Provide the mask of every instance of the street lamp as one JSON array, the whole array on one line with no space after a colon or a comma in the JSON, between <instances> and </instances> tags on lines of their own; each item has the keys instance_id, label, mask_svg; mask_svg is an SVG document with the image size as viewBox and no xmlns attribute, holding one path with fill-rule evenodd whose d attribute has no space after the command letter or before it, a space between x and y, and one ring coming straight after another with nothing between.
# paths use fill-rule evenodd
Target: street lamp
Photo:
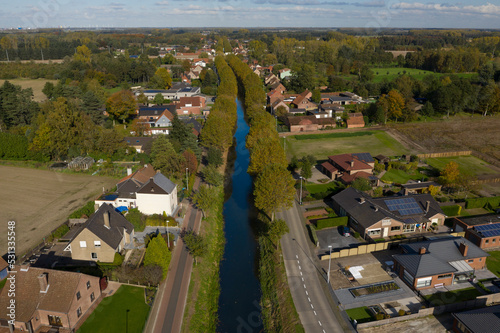
<instances>
[{"instance_id":1,"label":"street lamp","mask_svg":"<svg viewBox=\"0 0 500 333\"><path fill-rule=\"evenodd\" d=\"M302 182L303 178L304 177L300 176L300 188L299 201L299 205L302 205Z\"/></svg>"},{"instance_id":2,"label":"street lamp","mask_svg":"<svg viewBox=\"0 0 500 333\"><path fill-rule=\"evenodd\" d=\"M166 221L167 229L167 240L168 248L170 244L169 240L169 236L168 221L169 223L168 217Z\"/></svg>"},{"instance_id":3,"label":"street lamp","mask_svg":"<svg viewBox=\"0 0 500 333\"><path fill-rule=\"evenodd\" d=\"M329 266L327 274L327 281L329 285L330 273L331 263L331 259L332 245L327 246L329 247L330 251L329 262Z\"/></svg>"},{"instance_id":4,"label":"street lamp","mask_svg":"<svg viewBox=\"0 0 500 333\"><path fill-rule=\"evenodd\" d=\"M186 192L187 194L189 189L188 174L188 169L186 166Z\"/></svg>"}]
</instances>

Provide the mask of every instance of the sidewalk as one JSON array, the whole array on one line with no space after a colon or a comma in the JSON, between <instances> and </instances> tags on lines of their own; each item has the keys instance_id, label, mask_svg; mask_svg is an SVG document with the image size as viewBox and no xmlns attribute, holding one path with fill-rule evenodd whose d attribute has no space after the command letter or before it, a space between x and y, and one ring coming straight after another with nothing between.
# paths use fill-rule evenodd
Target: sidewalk
<instances>
[{"instance_id":1,"label":"sidewalk","mask_svg":"<svg viewBox=\"0 0 500 333\"><path fill-rule=\"evenodd\" d=\"M181 238L179 236L172 258L166 280L161 283L157 293L156 299L150 312L144 331L148 333L179 332L181 328L193 263L193 259L185 247ZM194 215L194 222L193 229L198 231L201 223L201 212L190 203L182 224L184 229L189 229L189 223ZM200 183L200 179L198 176L193 187L193 191L197 189ZM169 304L175 304L175 308L169 307ZM166 322L167 317L173 319Z\"/></svg>"}]
</instances>

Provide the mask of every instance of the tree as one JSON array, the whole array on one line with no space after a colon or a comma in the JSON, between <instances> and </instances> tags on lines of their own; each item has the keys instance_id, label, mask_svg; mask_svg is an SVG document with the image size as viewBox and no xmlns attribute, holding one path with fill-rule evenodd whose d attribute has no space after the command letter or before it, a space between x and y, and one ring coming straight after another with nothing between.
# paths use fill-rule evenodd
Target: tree
<instances>
[{"instance_id":1,"label":"tree","mask_svg":"<svg viewBox=\"0 0 500 333\"><path fill-rule=\"evenodd\" d=\"M368 191L372 189L372 187L369 180L365 178L359 177L360 178L356 178L351 184L352 187L360 191Z\"/></svg>"},{"instance_id":2,"label":"tree","mask_svg":"<svg viewBox=\"0 0 500 333\"><path fill-rule=\"evenodd\" d=\"M460 175L459 167L458 163L452 161L445 165L445 166L441 172L439 178L441 182L445 185L452 187L458 182Z\"/></svg>"},{"instance_id":3,"label":"tree","mask_svg":"<svg viewBox=\"0 0 500 333\"><path fill-rule=\"evenodd\" d=\"M162 94L161 93L157 93L154 98L152 102L153 104L158 105L163 105L165 100Z\"/></svg>"},{"instance_id":4,"label":"tree","mask_svg":"<svg viewBox=\"0 0 500 333\"><path fill-rule=\"evenodd\" d=\"M427 101L424 105L420 111L420 112L422 115L432 117L434 114L434 109L432 103L429 101Z\"/></svg>"},{"instance_id":5,"label":"tree","mask_svg":"<svg viewBox=\"0 0 500 333\"><path fill-rule=\"evenodd\" d=\"M80 63L90 64L91 60L92 53L90 49L85 45L81 45L76 48L76 52L73 58L76 62L82 62Z\"/></svg>"},{"instance_id":6,"label":"tree","mask_svg":"<svg viewBox=\"0 0 500 333\"><path fill-rule=\"evenodd\" d=\"M268 235L271 241L275 244L275 248L278 249L278 247L280 240L282 236L289 232L289 229L285 221L281 219L278 219L269 225L268 231Z\"/></svg>"},{"instance_id":7,"label":"tree","mask_svg":"<svg viewBox=\"0 0 500 333\"><path fill-rule=\"evenodd\" d=\"M159 236L156 236L150 241L147 247L144 259L144 266L149 266L156 265L161 267L163 272L162 279L163 279L167 276L169 264L171 259L171 253L168 248L167 244L163 238Z\"/></svg>"},{"instance_id":8,"label":"tree","mask_svg":"<svg viewBox=\"0 0 500 333\"><path fill-rule=\"evenodd\" d=\"M284 208L290 208L292 205L295 192L294 186L295 182L293 178L284 165L277 164L270 164L262 170L262 172L256 177L254 194L255 198L255 206L259 209L271 215L271 220L274 221L275 212Z\"/></svg>"},{"instance_id":9,"label":"tree","mask_svg":"<svg viewBox=\"0 0 500 333\"><path fill-rule=\"evenodd\" d=\"M198 190L194 195L193 197L193 201L197 207L201 209L204 217L209 214L214 202L213 199L213 193L211 189L207 186L205 185L201 185Z\"/></svg>"},{"instance_id":10,"label":"tree","mask_svg":"<svg viewBox=\"0 0 500 333\"><path fill-rule=\"evenodd\" d=\"M207 155L207 159L208 165L212 165L216 167L219 167L223 162L222 151L214 147L210 147L208 150Z\"/></svg>"},{"instance_id":11,"label":"tree","mask_svg":"<svg viewBox=\"0 0 500 333\"><path fill-rule=\"evenodd\" d=\"M127 90L122 90L117 92L110 96L106 102L106 109L109 115L115 120L120 120L124 122L130 117L134 114L137 106L136 101L131 91Z\"/></svg>"},{"instance_id":12,"label":"tree","mask_svg":"<svg viewBox=\"0 0 500 333\"><path fill-rule=\"evenodd\" d=\"M147 105L149 101L148 99L142 91L137 97L137 102L141 104Z\"/></svg>"},{"instance_id":13,"label":"tree","mask_svg":"<svg viewBox=\"0 0 500 333\"><path fill-rule=\"evenodd\" d=\"M300 176L304 177L302 178L308 179L312 177L312 167L313 165L307 157L303 157L300 161L299 163L301 171L300 172Z\"/></svg>"},{"instance_id":14,"label":"tree","mask_svg":"<svg viewBox=\"0 0 500 333\"><path fill-rule=\"evenodd\" d=\"M82 109L86 114L90 116L90 117L94 123L99 125L103 123L104 117L103 108L104 104L102 100L92 91L87 91L82 98Z\"/></svg>"},{"instance_id":15,"label":"tree","mask_svg":"<svg viewBox=\"0 0 500 333\"><path fill-rule=\"evenodd\" d=\"M159 68L158 68L153 76L150 81L150 85L154 88L159 89L169 89L172 85L172 79L170 75L170 74L166 68L161 67Z\"/></svg>"},{"instance_id":16,"label":"tree","mask_svg":"<svg viewBox=\"0 0 500 333\"><path fill-rule=\"evenodd\" d=\"M200 235L195 233L195 232L191 230L189 231L185 231L181 232L181 237L189 252L193 257L196 263L197 262L197 258L202 257L206 253L207 249L207 245L204 238Z\"/></svg>"},{"instance_id":17,"label":"tree","mask_svg":"<svg viewBox=\"0 0 500 333\"><path fill-rule=\"evenodd\" d=\"M315 103L320 103L321 101L321 91L319 89L315 89L312 91L312 95L311 100Z\"/></svg>"},{"instance_id":18,"label":"tree","mask_svg":"<svg viewBox=\"0 0 500 333\"><path fill-rule=\"evenodd\" d=\"M172 144L168 138L163 135L161 135L154 140L151 151L152 164L155 169L160 169L162 173L166 176L182 176L185 170L184 168L185 162L183 156L178 154L175 150Z\"/></svg>"},{"instance_id":19,"label":"tree","mask_svg":"<svg viewBox=\"0 0 500 333\"><path fill-rule=\"evenodd\" d=\"M276 138L269 137L259 138L256 144L251 150L251 158L249 166L247 171L249 174L256 175L260 173L267 165L272 164L279 164L285 168L288 164L285 154L283 149L276 149L279 147L279 143Z\"/></svg>"},{"instance_id":20,"label":"tree","mask_svg":"<svg viewBox=\"0 0 500 333\"><path fill-rule=\"evenodd\" d=\"M216 167L212 165L209 165L203 169L203 174L205 182L210 185L215 186L219 186L223 184L223 175L219 173Z\"/></svg>"},{"instance_id":21,"label":"tree","mask_svg":"<svg viewBox=\"0 0 500 333\"><path fill-rule=\"evenodd\" d=\"M55 87L53 83L51 82L46 82L43 89L42 88L42 92L46 95L47 99L51 99L53 98L54 88Z\"/></svg>"},{"instance_id":22,"label":"tree","mask_svg":"<svg viewBox=\"0 0 500 333\"><path fill-rule=\"evenodd\" d=\"M391 90L388 94L384 95L379 99L378 104L384 111L384 125L388 119L398 119L403 115L403 111L406 106L403 96L399 92L395 90Z\"/></svg>"}]
</instances>

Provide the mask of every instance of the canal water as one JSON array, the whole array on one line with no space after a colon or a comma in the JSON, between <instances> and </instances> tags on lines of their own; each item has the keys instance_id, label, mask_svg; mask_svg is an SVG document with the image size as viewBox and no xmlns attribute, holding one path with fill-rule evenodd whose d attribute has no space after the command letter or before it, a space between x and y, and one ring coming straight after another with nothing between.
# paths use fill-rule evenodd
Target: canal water
<instances>
[{"instance_id":1,"label":"canal water","mask_svg":"<svg viewBox=\"0 0 500 333\"><path fill-rule=\"evenodd\" d=\"M257 251L257 242L251 226L251 217L254 211L253 204L251 200L252 184L252 179L247 172L249 161L249 152L246 147L246 137L249 131L249 127L245 120L243 108L241 103L237 98L237 129L235 134L236 144L236 156L232 178L232 194L225 203L223 212L225 224L224 228L226 240L223 259L221 264L220 275L221 292L219 300L219 322L218 333L249 333L262 331L261 315L259 303L261 296L260 284L257 275L256 255Z\"/></svg>"}]
</instances>

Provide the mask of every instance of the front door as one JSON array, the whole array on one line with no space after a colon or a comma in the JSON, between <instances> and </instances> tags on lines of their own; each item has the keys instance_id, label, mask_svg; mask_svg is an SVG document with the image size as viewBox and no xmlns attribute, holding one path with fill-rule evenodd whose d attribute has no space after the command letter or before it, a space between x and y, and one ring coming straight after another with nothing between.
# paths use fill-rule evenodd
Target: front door
<instances>
[{"instance_id":1,"label":"front door","mask_svg":"<svg viewBox=\"0 0 500 333\"><path fill-rule=\"evenodd\" d=\"M388 237L388 232L389 228L383 228L383 235L384 239L386 237Z\"/></svg>"}]
</instances>

